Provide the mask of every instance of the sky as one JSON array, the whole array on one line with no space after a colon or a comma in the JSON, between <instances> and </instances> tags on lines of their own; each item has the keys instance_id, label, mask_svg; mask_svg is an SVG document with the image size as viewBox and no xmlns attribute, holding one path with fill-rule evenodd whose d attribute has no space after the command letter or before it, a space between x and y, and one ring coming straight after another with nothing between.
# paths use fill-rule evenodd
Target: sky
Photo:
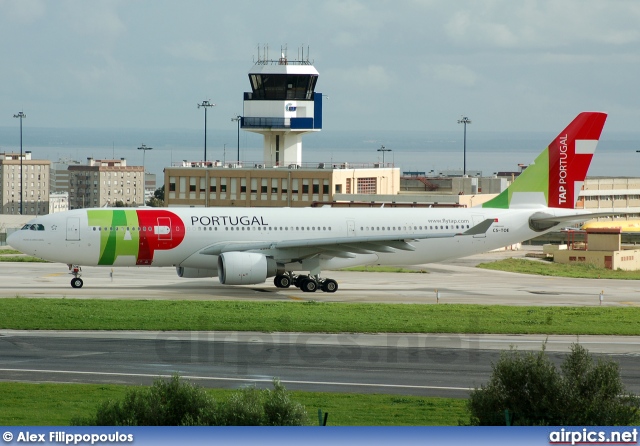
<instances>
[{"instance_id":1,"label":"sky","mask_svg":"<svg viewBox=\"0 0 640 446\"><path fill-rule=\"evenodd\" d=\"M12 116L22 109L27 115L25 126L52 128L195 129L203 127L203 112L196 105L206 99L217 105L208 111L209 128L236 128L230 118L242 113L243 92L251 90L247 75L263 46L268 45L270 58L277 58L283 47L291 60L303 49L320 73L316 91L328 95L324 106L323 131L372 129L442 131L456 130L460 116L468 116L477 131L548 131L553 135L582 110L608 111L607 132L640 132L640 3L636 0L480 0L394 0L309 0L256 2L213 0L0 0L0 127L18 125Z\"/></svg>"}]
</instances>

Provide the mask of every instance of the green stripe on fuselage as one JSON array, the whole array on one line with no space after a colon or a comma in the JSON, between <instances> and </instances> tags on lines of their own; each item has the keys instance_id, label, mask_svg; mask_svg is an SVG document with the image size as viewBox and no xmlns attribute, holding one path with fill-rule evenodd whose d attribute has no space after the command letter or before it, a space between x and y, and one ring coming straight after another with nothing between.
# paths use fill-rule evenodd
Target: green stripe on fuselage
<instances>
[{"instance_id":1,"label":"green stripe on fuselage","mask_svg":"<svg viewBox=\"0 0 640 446\"><path fill-rule=\"evenodd\" d=\"M136 210L89 210L87 212L89 225L101 227L100 238L100 255L98 265L113 265L118 256L132 256L137 259L139 244L138 221Z\"/></svg>"}]
</instances>

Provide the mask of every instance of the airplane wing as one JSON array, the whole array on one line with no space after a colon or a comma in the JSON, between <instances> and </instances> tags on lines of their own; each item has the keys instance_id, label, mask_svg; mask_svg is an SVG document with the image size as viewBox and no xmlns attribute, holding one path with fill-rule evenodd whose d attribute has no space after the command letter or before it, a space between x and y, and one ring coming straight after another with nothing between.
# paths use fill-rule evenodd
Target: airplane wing
<instances>
[{"instance_id":1,"label":"airplane wing","mask_svg":"<svg viewBox=\"0 0 640 446\"><path fill-rule=\"evenodd\" d=\"M221 242L210 245L198 253L205 255L219 255L226 252L261 250L275 250L285 257L291 258L307 257L311 255L324 254L328 256L349 258L355 256L352 254L369 254L377 252L393 253L398 250L411 251L416 249L409 241L436 238L449 238L461 236L471 236L485 233L495 220L487 219L463 232L455 232L434 234L420 233L349 237L334 237L317 239L297 240L265 241L237 242Z\"/></svg>"}]
</instances>

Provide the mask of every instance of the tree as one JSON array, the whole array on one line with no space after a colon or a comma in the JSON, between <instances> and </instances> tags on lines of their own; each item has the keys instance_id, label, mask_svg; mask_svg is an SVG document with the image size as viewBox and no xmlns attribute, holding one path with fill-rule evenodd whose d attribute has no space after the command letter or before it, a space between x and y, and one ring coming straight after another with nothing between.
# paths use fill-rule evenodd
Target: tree
<instances>
[{"instance_id":1,"label":"tree","mask_svg":"<svg viewBox=\"0 0 640 446\"><path fill-rule=\"evenodd\" d=\"M165 195L165 187L164 185L159 188L157 188L154 192L154 198L164 201Z\"/></svg>"},{"instance_id":2,"label":"tree","mask_svg":"<svg viewBox=\"0 0 640 446\"><path fill-rule=\"evenodd\" d=\"M153 207L163 207L165 206L164 197L164 184L162 187L158 188L154 191L154 196L147 201L146 205Z\"/></svg>"},{"instance_id":3,"label":"tree","mask_svg":"<svg viewBox=\"0 0 640 446\"><path fill-rule=\"evenodd\" d=\"M572 344L571 351L558 370L545 353L545 348L536 353L532 352L522 353L515 350L502 353L497 363L493 365L492 375L487 385L472 390L468 405L471 415L471 423L475 425L505 425L508 417L510 423L516 425L630 425L639 421L640 400L638 396L626 392L620 377L618 364L608 359L594 359L585 348L578 344Z\"/></svg>"}]
</instances>

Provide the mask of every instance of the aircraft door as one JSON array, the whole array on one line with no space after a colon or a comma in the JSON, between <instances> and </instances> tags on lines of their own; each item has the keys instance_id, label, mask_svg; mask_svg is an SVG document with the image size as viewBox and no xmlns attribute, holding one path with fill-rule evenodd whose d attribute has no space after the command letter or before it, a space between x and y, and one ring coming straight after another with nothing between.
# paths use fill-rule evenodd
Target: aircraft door
<instances>
[{"instance_id":1,"label":"aircraft door","mask_svg":"<svg viewBox=\"0 0 640 446\"><path fill-rule=\"evenodd\" d=\"M352 220L347 220L347 236L350 237L354 237L355 235L355 222Z\"/></svg>"},{"instance_id":2,"label":"aircraft door","mask_svg":"<svg viewBox=\"0 0 640 446\"><path fill-rule=\"evenodd\" d=\"M172 237L171 218L167 217L157 217L157 226L155 226L154 231L157 236L158 244L158 248L165 249L171 246Z\"/></svg>"},{"instance_id":3,"label":"aircraft door","mask_svg":"<svg viewBox=\"0 0 640 446\"><path fill-rule=\"evenodd\" d=\"M67 218L66 241L80 241L80 219L77 217L71 217Z\"/></svg>"},{"instance_id":4,"label":"aircraft door","mask_svg":"<svg viewBox=\"0 0 640 446\"><path fill-rule=\"evenodd\" d=\"M478 224L479 224L485 220L485 217L482 215L472 215L472 225L474 226ZM473 235L473 238L486 238L486 233L481 233L483 234L479 234Z\"/></svg>"}]
</instances>

